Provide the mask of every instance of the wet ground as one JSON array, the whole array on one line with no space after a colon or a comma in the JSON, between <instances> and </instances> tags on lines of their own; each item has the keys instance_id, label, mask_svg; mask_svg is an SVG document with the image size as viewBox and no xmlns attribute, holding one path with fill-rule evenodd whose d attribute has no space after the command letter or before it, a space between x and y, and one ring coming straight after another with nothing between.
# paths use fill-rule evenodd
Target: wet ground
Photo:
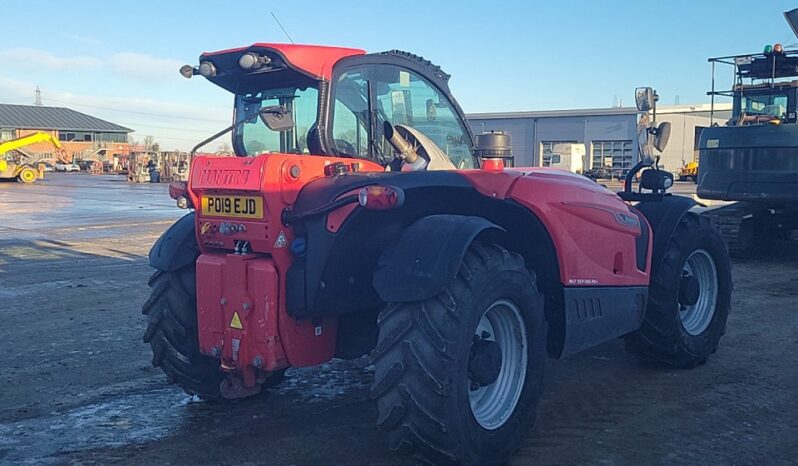
<instances>
[{"instance_id":1,"label":"wet ground","mask_svg":"<svg viewBox=\"0 0 798 466\"><path fill-rule=\"evenodd\" d=\"M384 438L374 429L375 409L366 395L373 373L367 361L333 362L317 368L289 371L289 379L281 387L253 400L212 405L187 396L150 365L149 347L140 341L144 322L139 310L147 294L147 250L163 229L183 214L166 195L167 185L128 185L122 177L54 173L36 184L0 183L0 449L0 464L380 464L406 464L408 459L386 451ZM617 340L570 359L549 362L546 389L535 426L513 464L795 464L798 454L798 252L794 248L754 260L735 262L733 308L720 350L705 366L689 371L668 370L635 361ZM677 184L678 192L690 192L692 184Z\"/></svg>"}]
</instances>

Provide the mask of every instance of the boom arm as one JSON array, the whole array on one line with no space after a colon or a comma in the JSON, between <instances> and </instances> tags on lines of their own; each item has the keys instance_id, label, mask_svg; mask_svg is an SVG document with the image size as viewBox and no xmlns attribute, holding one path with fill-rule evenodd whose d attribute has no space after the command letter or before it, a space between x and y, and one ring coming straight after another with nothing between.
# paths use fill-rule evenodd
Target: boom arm
<instances>
[{"instance_id":1,"label":"boom arm","mask_svg":"<svg viewBox=\"0 0 798 466\"><path fill-rule=\"evenodd\" d=\"M49 142L56 150L60 150L62 147L61 143L54 137L48 133L40 132L2 142L0 142L0 156L4 155L7 151L15 150L23 147L29 145L41 142Z\"/></svg>"}]
</instances>

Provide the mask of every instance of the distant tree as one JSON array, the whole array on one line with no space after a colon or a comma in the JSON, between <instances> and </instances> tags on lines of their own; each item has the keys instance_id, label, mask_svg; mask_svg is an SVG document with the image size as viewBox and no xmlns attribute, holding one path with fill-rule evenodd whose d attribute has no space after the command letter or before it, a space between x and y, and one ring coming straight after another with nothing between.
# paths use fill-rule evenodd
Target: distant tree
<instances>
[{"instance_id":1,"label":"distant tree","mask_svg":"<svg viewBox=\"0 0 798 466\"><path fill-rule=\"evenodd\" d=\"M227 142L221 142L217 147L216 154L232 155L233 151L229 143Z\"/></svg>"},{"instance_id":2,"label":"distant tree","mask_svg":"<svg viewBox=\"0 0 798 466\"><path fill-rule=\"evenodd\" d=\"M153 147L155 144L154 136L150 135L146 135L143 143L147 152L153 151L154 150L158 150Z\"/></svg>"}]
</instances>

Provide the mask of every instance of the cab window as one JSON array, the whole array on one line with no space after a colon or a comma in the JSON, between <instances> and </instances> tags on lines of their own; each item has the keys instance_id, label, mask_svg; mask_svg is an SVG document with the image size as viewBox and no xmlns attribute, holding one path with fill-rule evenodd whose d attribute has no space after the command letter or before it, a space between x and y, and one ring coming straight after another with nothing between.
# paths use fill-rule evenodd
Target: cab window
<instances>
[{"instance_id":1,"label":"cab window","mask_svg":"<svg viewBox=\"0 0 798 466\"><path fill-rule=\"evenodd\" d=\"M246 122L235 130L236 136L240 141L246 155L257 155L263 153L281 153L302 154L308 152L307 141L305 136L316 121L318 105L318 90L313 87L286 87L288 88L266 89L261 91L236 96L236 110L237 118L241 119L246 118ZM267 107L276 108L283 108L293 119L293 128L286 131L276 131L267 127L258 116L258 112Z\"/></svg>"},{"instance_id":2,"label":"cab window","mask_svg":"<svg viewBox=\"0 0 798 466\"><path fill-rule=\"evenodd\" d=\"M375 97L377 114L394 125L406 125L419 130L436 143L457 168L474 168L469 136L458 116L451 102L424 78L408 70L394 66L382 65L376 68L372 81ZM390 154L392 149L383 136L382 124L376 125L378 147L383 155Z\"/></svg>"},{"instance_id":3,"label":"cab window","mask_svg":"<svg viewBox=\"0 0 798 466\"><path fill-rule=\"evenodd\" d=\"M332 135L334 148L337 154L358 157L368 157L369 153L368 112L368 84L362 71L354 70L342 74L337 82L333 106L332 125Z\"/></svg>"},{"instance_id":4,"label":"cab window","mask_svg":"<svg viewBox=\"0 0 798 466\"><path fill-rule=\"evenodd\" d=\"M469 136L449 99L423 77L401 67L390 65L368 65L347 70L337 78L334 88L332 118L332 143L339 154L368 157L383 165L387 165L395 159L393 149L384 137L383 123L387 121L393 125L403 125L415 128L435 142L457 168L474 168ZM369 111L377 120L369 125ZM372 104L369 109L369 98Z\"/></svg>"}]
</instances>

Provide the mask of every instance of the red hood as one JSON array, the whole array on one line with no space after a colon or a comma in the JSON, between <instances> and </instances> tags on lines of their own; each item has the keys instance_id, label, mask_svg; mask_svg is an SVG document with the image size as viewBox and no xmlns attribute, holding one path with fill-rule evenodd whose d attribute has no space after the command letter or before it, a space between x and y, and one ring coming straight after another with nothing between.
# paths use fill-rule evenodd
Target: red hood
<instances>
[{"instance_id":1,"label":"red hood","mask_svg":"<svg viewBox=\"0 0 798 466\"><path fill-rule=\"evenodd\" d=\"M365 54L365 50L349 48L310 45L288 44L256 43L250 46L204 53L200 56L200 60L218 55L246 51L253 49L269 48L282 55L291 66L304 72L317 79L330 80L334 64L345 57Z\"/></svg>"}]
</instances>

